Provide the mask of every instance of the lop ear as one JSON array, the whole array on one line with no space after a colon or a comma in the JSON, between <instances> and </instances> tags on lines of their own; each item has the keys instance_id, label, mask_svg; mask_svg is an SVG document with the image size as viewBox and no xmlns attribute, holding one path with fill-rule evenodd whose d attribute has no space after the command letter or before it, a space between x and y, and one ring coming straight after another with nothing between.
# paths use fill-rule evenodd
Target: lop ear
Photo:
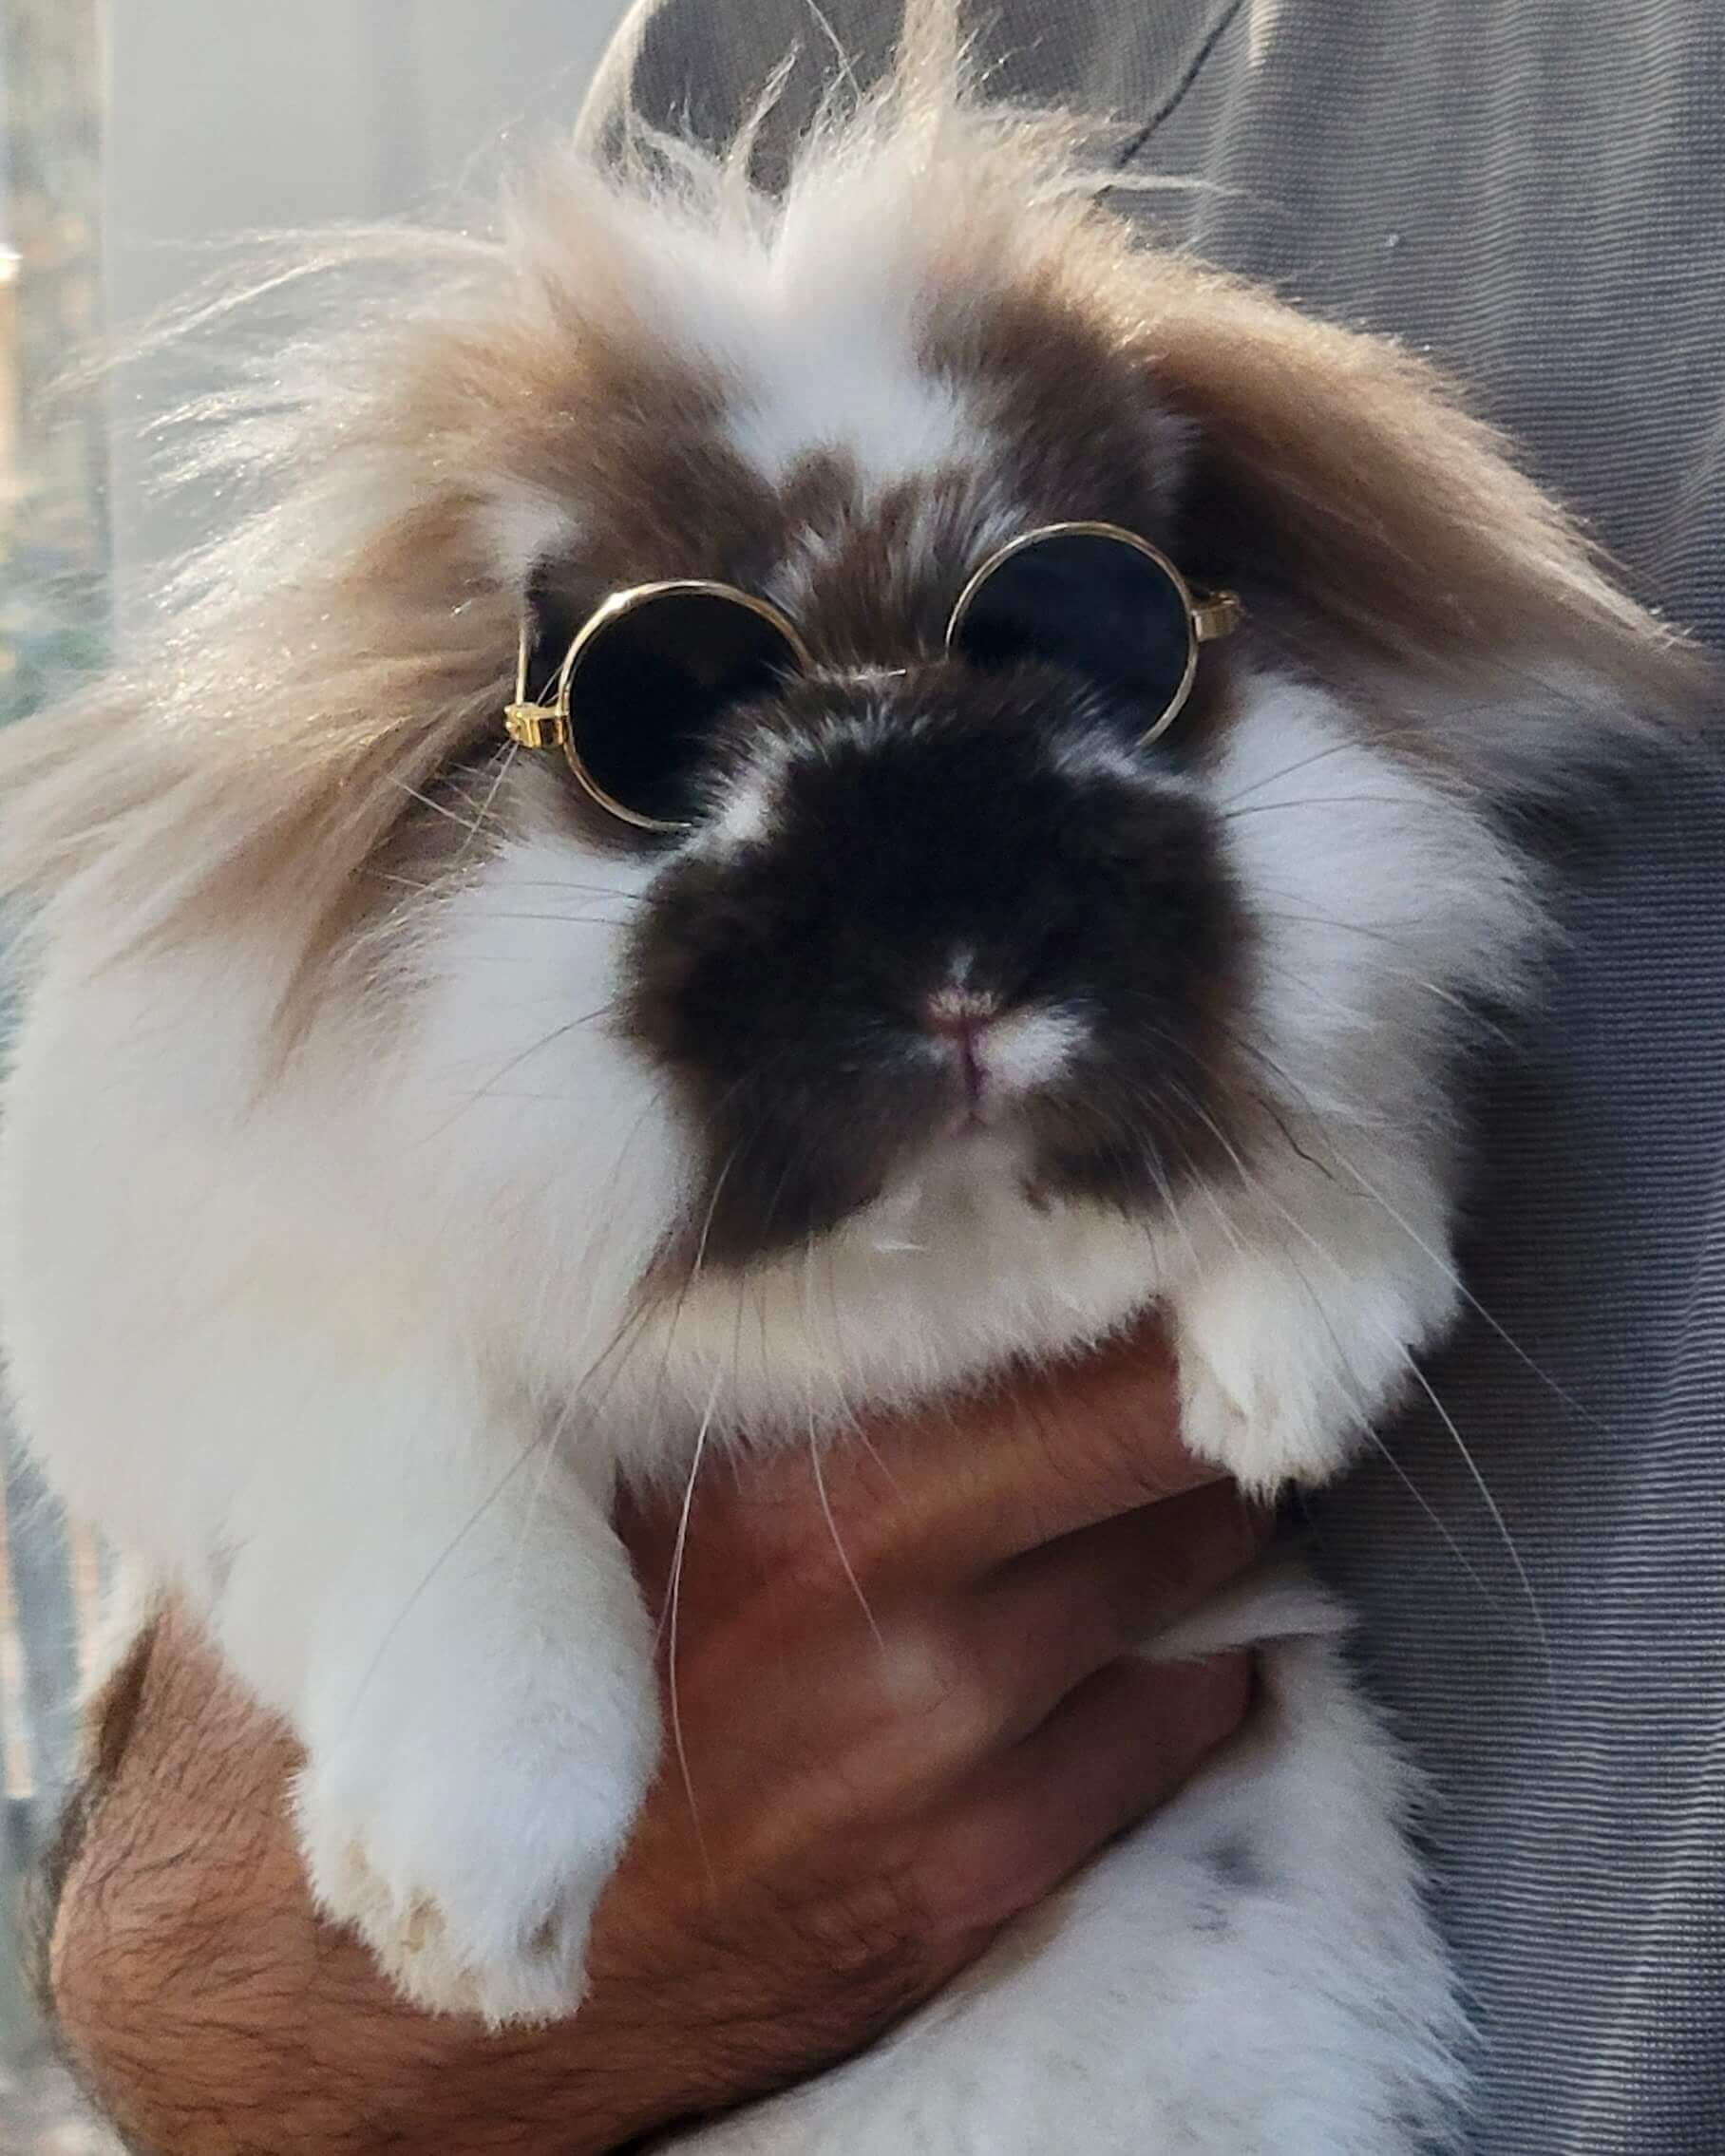
<instances>
[{"instance_id":1,"label":"lop ear","mask_svg":"<svg viewBox=\"0 0 1725 2156\"><path fill-rule=\"evenodd\" d=\"M1159 397L1192 424L1194 448L1182 505L1182 554L1194 575L1242 592L1256 634L1302 670L1342 690L1377 695L1422 681L1458 705L1493 700L1506 728L1515 706L1588 719L1596 730L1635 734L1673 714L1692 716L1713 671L1697 646L1628 596L1575 522L1517 468L1503 439L1466 410L1436 369L1388 341L1309 320L1259 291L1184 263L1160 267L1143 331Z\"/></svg>"}]
</instances>

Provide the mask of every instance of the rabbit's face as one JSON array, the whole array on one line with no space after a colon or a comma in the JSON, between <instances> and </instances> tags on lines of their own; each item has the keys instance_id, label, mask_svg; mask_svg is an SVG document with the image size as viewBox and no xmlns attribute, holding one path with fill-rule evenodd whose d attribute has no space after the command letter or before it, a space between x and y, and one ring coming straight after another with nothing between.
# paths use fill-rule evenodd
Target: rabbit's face
<instances>
[{"instance_id":1,"label":"rabbit's face","mask_svg":"<svg viewBox=\"0 0 1725 2156\"><path fill-rule=\"evenodd\" d=\"M1049 313L1019 344L962 364L963 340L934 318L866 373L814 379L766 443L760 407L743 388L679 419L678 463L708 476L692 514L669 483L644 520L621 493L599 520L616 580L676 575L733 586L784 611L780 642L736 605L644 602L626 621L624 659L577 668L569 691L577 753L595 735L620 789L678 814L685 827L659 838L598 810L554 757L547 817L573 850L597 838L637 862L641 895L616 953L616 1031L667 1087L689 1175L674 1247L732 1269L808 1243L927 1176L1001 1178L1039 1208L1083 1201L1132 1216L1166 1209L1191 1174L1241 1139L1252 930L1206 775L1230 720L1223 646L1195 644L1186 595L1135 537L1168 545L1183 433L1089 326ZM540 561L535 584L536 673L546 674L605 583L576 551ZM730 697L702 691L704 644L734 633L763 637L764 667ZM869 423L897 402L911 460L869 441ZM1059 383L1084 384L1062 428L1050 426Z\"/></svg>"}]
</instances>

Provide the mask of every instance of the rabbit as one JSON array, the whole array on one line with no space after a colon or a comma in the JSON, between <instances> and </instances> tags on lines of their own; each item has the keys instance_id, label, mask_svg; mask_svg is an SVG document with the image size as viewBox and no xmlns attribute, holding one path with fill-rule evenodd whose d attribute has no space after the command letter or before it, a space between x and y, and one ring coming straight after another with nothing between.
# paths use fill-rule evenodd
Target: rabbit
<instances>
[{"instance_id":1,"label":"rabbit","mask_svg":"<svg viewBox=\"0 0 1725 2156\"><path fill-rule=\"evenodd\" d=\"M337 295L194 418L188 467L236 506L108 675L0 742L0 871L18 906L22 995L0 1139L0 1313L18 1421L59 1494L197 1612L237 1677L297 1734L296 1826L313 1890L414 2002L509 2024L578 2011L587 1924L660 1756L651 1621L610 1519L616 1495L739 1441L839 1442L857 1418L1087 1350L1158 1309L1177 1346L1186 1444L1258 1493L1337 1475L1458 1313L1451 1246L1482 1014L1529 1006L1552 911L1546 821L1610 795L1695 690L1693 648L1618 588L1583 538L1425 362L1151 243L1115 207L1089 123L989 104L924 10L881 85L827 101L777 191L752 178L752 136L707 149L618 115L514 187L492 230L351 232L256 284ZM1147 1652L1262 1643L1262 1710L1185 1793L873 2053L685 2140L721 2151L1197 2150L1211 2156L1400 2156L1456 2115L1468 2038L1408 1834L1417 1778L1346 1666L1342 1612L1277 1573Z\"/></svg>"}]
</instances>

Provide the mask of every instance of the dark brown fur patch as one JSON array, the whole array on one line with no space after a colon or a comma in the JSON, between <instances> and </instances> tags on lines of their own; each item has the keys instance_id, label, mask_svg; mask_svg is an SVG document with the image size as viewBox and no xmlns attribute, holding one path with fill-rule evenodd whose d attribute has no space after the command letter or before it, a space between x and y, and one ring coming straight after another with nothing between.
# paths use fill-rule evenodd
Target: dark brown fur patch
<instances>
[{"instance_id":1,"label":"dark brown fur patch","mask_svg":"<svg viewBox=\"0 0 1725 2156\"><path fill-rule=\"evenodd\" d=\"M1173 521L1185 444L1183 429L1146 385L1141 371L1107 319L1086 310L1080 294L1044 274L1001 293L956 293L937 302L920 348L924 366L951 381L973 402L998 459L994 474L1001 493L1022 504L1031 521L1093 520L1123 525L1172 552L1177 539Z\"/></svg>"}]
</instances>

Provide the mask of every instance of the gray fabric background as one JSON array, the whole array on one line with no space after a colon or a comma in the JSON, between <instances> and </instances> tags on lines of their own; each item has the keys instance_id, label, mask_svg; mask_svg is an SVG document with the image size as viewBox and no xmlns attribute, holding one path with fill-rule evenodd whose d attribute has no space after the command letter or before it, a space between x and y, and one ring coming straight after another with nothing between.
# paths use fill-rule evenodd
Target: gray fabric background
<instances>
[{"instance_id":1,"label":"gray fabric background","mask_svg":"<svg viewBox=\"0 0 1725 2156\"><path fill-rule=\"evenodd\" d=\"M1673 783L1585 879L1541 1051L1492 1100L1469 1243L1471 1286L1513 1345L1481 1318L1430 1372L1519 1550L1526 1586L1456 1441L1435 1413L1416 1414L1318 1515L1328 1563L1365 1609L1376 1689L1398 1707L1435 1779L1443 1912L1488 2041L1475 2156L1725 2151L1725 785L1695 774ZM1685 0L997 0L982 26L998 88L1123 115L1135 167L1204 180L1206 189L1134 204L1169 235L1339 319L1392 331L1445 361L1524 445L1533 469L1594 521L1641 592L1725 646L1725 9ZM720 131L794 40L819 72L831 47L801 0L673 0L647 45L643 102ZM896 9L827 0L824 12L852 48L879 53Z\"/></svg>"}]
</instances>

